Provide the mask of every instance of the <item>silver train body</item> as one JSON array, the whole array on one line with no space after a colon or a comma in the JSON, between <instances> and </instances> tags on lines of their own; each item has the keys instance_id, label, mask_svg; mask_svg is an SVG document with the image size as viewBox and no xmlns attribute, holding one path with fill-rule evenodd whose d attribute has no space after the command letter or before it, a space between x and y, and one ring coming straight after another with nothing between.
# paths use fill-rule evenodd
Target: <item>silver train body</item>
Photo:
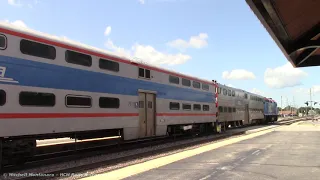
<instances>
[{"instance_id":1,"label":"silver train body","mask_svg":"<svg viewBox=\"0 0 320 180\"><path fill-rule=\"evenodd\" d=\"M219 106L218 108L219 114L218 118L219 122L223 123L226 127L233 126L238 126L252 124L258 124L265 123L277 120L277 113L270 113L266 107L272 105L273 110L277 108L277 105L275 101L271 101L267 98L262 96L239 89L220 84L218 84L219 88L218 89L218 102Z\"/></svg>"},{"instance_id":2,"label":"silver train body","mask_svg":"<svg viewBox=\"0 0 320 180\"><path fill-rule=\"evenodd\" d=\"M10 138L30 136L48 137L69 132L85 132L102 130L98 134L102 135L104 133L117 134L121 130L122 135L125 140L167 135L171 125L181 125L180 129L195 124L211 124L216 121L216 85L212 82L155 67L137 63L124 58L117 57L101 51L30 32L20 30L10 26L0 25L0 32L0 117L0 138Z\"/></svg>"},{"instance_id":3,"label":"silver train body","mask_svg":"<svg viewBox=\"0 0 320 180\"><path fill-rule=\"evenodd\" d=\"M109 136L120 136L124 140L130 140L175 134L179 132L187 132L195 129L200 131L218 127L217 124L230 125L242 125L251 124L264 118L263 110L264 106L260 96L237 89L218 84L214 81L203 80L198 78L135 62L125 58L116 56L111 53L84 45L62 40L52 36L30 31L18 29L7 24L0 24L0 164L2 156L7 156L3 159L21 158L19 154L33 155L37 140L64 137L79 139L99 138Z\"/></svg>"}]
</instances>

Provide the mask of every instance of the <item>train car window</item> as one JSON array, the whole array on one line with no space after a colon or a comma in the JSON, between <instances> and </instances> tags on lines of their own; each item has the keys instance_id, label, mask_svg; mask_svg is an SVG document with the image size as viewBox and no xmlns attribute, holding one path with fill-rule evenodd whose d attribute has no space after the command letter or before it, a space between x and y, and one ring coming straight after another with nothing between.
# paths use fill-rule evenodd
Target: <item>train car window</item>
<instances>
[{"instance_id":1,"label":"train car window","mask_svg":"<svg viewBox=\"0 0 320 180\"><path fill-rule=\"evenodd\" d=\"M48 45L36 42L23 39L20 42L20 51L24 54L39 57L48 59L53 60L56 58L56 51L55 47Z\"/></svg>"},{"instance_id":2,"label":"train car window","mask_svg":"<svg viewBox=\"0 0 320 180\"><path fill-rule=\"evenodd\" d=\"M169 82L175 84L179 84L180 82L179 81L179 77L174 76L170 75L169 76Z\"/></svg>"},{"instance_id":3,"label":"train car window","mask_svg":"<svg viewBox=\"0 0 320 180\"><path fill-rule=\"evenodd\" d=\"M183 86L187 86L190 87L191 85L191 81L187 79L183 79L182 77L182 84Z\"/></svg>"},{"instance_id":4,"label":"train car window","mask_svg":"<svg viewBox=\"0 0 320 180\"><path fill-rule=\"evenodd\" d=\"M145 102L143 101L139 101L139 108L144 108L144 106Z\"/></svg>"},{"instance_id":5,"label":"train car window","mask_svg":"<svg viewBox=\"0 0 320 180\"><path fill-rule=\"evenodd\" d=\"M218 94L221 94L221 87L219 87L218 92Z\"/></svg>"},{"instance_id":6,"label":"train car window","mask_svg":"<svg viewBox=\"0 0 320 180\"><path fill-rule=\"evenodd\" d=\"M228 112L228 108L226 107L224 107L224 112Z\"/></svg>"},{"instance_id":7,"label":"train car window","mask_svg":"<svg viewBox=\"0 0 320 180\"><path fill-rule=\"evenodd\" d=\"M117 62L112 61L104 59L99 59L99 68L101 69L117 72L119 72L119 63Z\"/></svg>"},{"instance_id":8,"label":"train car window","mask_svg":"<svg viewBox=\"0 0 320 180\"><path fill-rule=\"evenodd\" d=\"M232 91L232 96L235 96L235 91Z\"/></svg>"},{"instance_id":9,"label":"train car window","mask_svg":"<svg viewBox=\"0 0 320 180\"><path fill-rule=\"evenodd\" d=\"M138 73L139 77L145 77L145 69L141 68L139 68L139 75Z\"/></svg>"},{"instance_id":10,"label":"train car window","mask_svg":"<svg viewBox=\"0 0 320 180\"><path fill-rule=\"evenodd\" d=\"M203 105L203 111L209 111L210 107L209 109L209 105Z\"/></svg>"},{"instance_id":11,"label":"train car window","mask_svg":"<svg viewBox=\"0 0 320 180\"><path fill-rule=\"evenodd\" d=\"M232 108L230 107L228 107L228 112L231 113L232 112Z\"/></svg>"},{"instance_id":12,"label":"train car window","mask_svg":"<svg viewBox=\"0 0 320 180\"><path fill-rule=\"evenodd\" d=\"M53 107L55 104L55 95L51 93L34 92L30 92L24 91L19 93L19 102L21 106L30 106L47 107Z\"/></svg>"},{"instance_id":13,"label":"train car window","mask_svg":"<svg viewBox=\"0 0 320 180\"><path fill-rule=\"evenodd\" d=\"M236 108L233 108L233 112L236 112Z\"/></svg>"},{"instance_id":14,"label":"train car window","mask_svg":"<svg viewBox=\"0 0 320 180\"><path fill-rule=\"evenodd\" d=\"M248 94L244 94L244 98L247 99L248 99Z\"/></svg>"},{"instance_id":15,"label":"train car window","mask_svg":"<svg viewBox=\"0 0 320 180\"><path fill-rule=\"evenodd\" d=\"M194 104L193 106L193 110L197 111L201 111L201 105L199 104Z\"/></svg>"},{"instance_id":16,"label":"train car window","mask_svg":"<svg viewBox=\"0 0 320 180\"><path fill-rule=\"evenodd\" d=\"M209 90L209 85L207 84L202 84L202 89L205 90Z\"/></svg>"},{"instance_id":17,"label":"train car window","mask_svg":"<svg viewBox=\"0 0 320 180\"><path fill-rule=\"evenodd\" d=\"M6 92L4 90L0 90L0 106L3 106L6 102Z\"/></svg>"},{"instance_id":18,"label":"train car window","mask_svg":"<svg viewBox=\"0 0 320 180\"><path fill-rule=\"evenodd\" d=\"M200 82L193 81L193 87L196 88L200 89Z\"/></svg>"},{"instance_id":19,"label":"train car window","mask_svg":"<svg viewBox=\"0 0 320 180\"><path fill-rule=\"evenodd\" d=\"M182 106L183 110L191 110L191 104L183 104Z\"/></svg>"},{"instance_id":20,"label":"train car window","mask_svg":"<svg viewBox=\"0 0 320 180\"><path fill-rule=\"evenodd\" d=\"M102 108L119 108L120 104L120 102L119 98L107 97L100 97L99 100L99 107Z\"/></svg>"},{"instance_id":21,"label":"train car window","mask_svg":"<svg viewBox=\"0 0 320 180\"><path fill-rule=\"evenodd\" d=\"M7 46L7 41L6 36L5 36L1 34L0 35L0 50L5 50Z\"/></svg>"},{"instance_id":22,"label":"train car window","mask_svg":"<svg viewBox=\"0 0 320 180\"><path fill-rule=\"evenodd\" d=\"M227 90L225 89L223 89L223 95L227 95Z\"/></svg>"},{"instance_id":23,"label":"train car window","mask_svg":"<svg viewBox=\"0 0 320 180\"><path fill-rule=\"evenodd\" d=\"M223 107L219 106L218 110L220 111L218 112L223 112Z\"/></svg>"},{"instance_id":24,"label":"train car window","mask_svg":"<svg viewBox=\"0 0 320 180\"><path fill-rule=\"evenodd\" d=\"M90 55L84 54L81 53L68 50L65 53L65 58L68 63L80 65L84 66L91 67L92 63L92 57Z\"/></svg>"},{"instance_id":25,"label":"train car window","mask_svg":"<svg viewBox=\"0 0 320 180\"><path fill-rule=\"evenodd\" d=\"M145 70L145 76L146 74L145 78L150 79L151 75L150 70L146 69Z\"/></svg>"},{"instance_id":26,"label":"train car window","mask_svg":"<svg viewBox=\"0 0 320 180\"><path fill-rule=\"evenodd\" d=\"M82 108L88 108L92 106L92 100L90 96L86 96L72 95L67 95L66 98L66 105L67 107Z\"/></svg>"},{"instance_id":27,"label":"train car window","mask_svg":"<svg viewBox=\"0 0 320 180\"><path fill-rule=\"evenodd\" d=\"M170 102L170 105L169 103L170 110L179 110L180 108L180 103L176 102Z\"/></svg>"},{"instance_id":28,"label":"train car window","mask_svg":"<svg viewBox=\"0 0 320 180\"><path fill-rule=\"evenodd\" d=\"M228 90L228 96L231 96L232 95L231 90Z\"/></svg>"}]
</instances>

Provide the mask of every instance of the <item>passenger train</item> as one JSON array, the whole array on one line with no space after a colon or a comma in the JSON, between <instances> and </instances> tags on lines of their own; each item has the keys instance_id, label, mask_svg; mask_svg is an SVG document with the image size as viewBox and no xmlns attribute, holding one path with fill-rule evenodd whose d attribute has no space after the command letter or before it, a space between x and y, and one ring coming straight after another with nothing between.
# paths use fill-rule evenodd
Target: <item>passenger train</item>
<instances>
[{"instance_id":1,"label":"passenger train","mask_svg":"<svg viewBox=\"0 0 320 180\"><path fill-rule=\"evenodd\" d=\"M57 39L51 36L19 29L7 24L0 24L0 158L9 159L33 154L37 139L45 139L65 137L84 139L119 135L124 140L130 140L163 136L194 130L201 132L209 129L213 130L222 125L224 131L231 126L241 126L260 122L275 121L278 114L272 109L277 107L276 101L238 89L219 84L215 80L209 81L137 62L94 48Z\"/></svg>"}]
</instances>

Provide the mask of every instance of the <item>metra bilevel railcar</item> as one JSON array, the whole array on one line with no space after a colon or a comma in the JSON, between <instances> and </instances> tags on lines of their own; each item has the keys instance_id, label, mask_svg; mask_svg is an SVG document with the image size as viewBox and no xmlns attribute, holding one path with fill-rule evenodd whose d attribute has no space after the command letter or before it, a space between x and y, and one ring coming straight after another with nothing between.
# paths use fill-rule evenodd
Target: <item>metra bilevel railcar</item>
<instances>
[{"instance_id":1,"label":"metra bilevel railcar","mask_svg":"<svg viewBox=\"0 0 320 180\"><path fill-rule=\"evenodd\" d=\"M63 137L68 137L80 139L95 138L119 135L125 140L171 135L175 133L183 133L191 129L199 131L210 129L215 129L216 125L222 123L224 126L250 124L256 120L262 120L266 119L263 114L263 104L250 100L251 96L262 99L262 97L244 91L223 86L219 87L216 81L208 81L155 67L138 63L95 48L60 40L51 36L16 28L1 22L0 27L0 160L8 160L27 155L32 155L36 146L36 140ZM218 113L218 105L219 100L222 104L219 108L223 110ZM222 119L217 118L220 113Z\"/></svg>"}]
</instances>

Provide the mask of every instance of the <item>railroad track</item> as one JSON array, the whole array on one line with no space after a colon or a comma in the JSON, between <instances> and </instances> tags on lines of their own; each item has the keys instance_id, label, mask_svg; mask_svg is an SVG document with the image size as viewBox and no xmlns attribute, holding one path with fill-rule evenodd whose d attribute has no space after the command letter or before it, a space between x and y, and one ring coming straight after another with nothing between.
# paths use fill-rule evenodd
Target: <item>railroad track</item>
<instances>
[{"instance_id":1,"label":"railroad track","mask_svg":"<svg viewBox=\"0 0 320 180\"><path fill-rule=\"evenodd\" d=\"M110 144L105 144L103 145L74 150L75 151L69 150L67 151L49 154L44 154L36 156L25 164L17 166L7 166L3 168L3 173L17 173L23 171L27 171L35 168L52 164L62 163L68 161L72 161L80 159L84 157L88 158L89 157L96 156L104 154L110 154L115 153L124 152L129 150L138 149L172 143L176 143L176 145L169 146L155 151L150 151L107 160L78 166L65 168L48 172L42 172L47 174L51 174L55 176L51 178L61 177L61 174L66 173L72 173L83 172L103 166L108 166L128 161L135 159L139 159L157 154L184 148L196 145L210 142L219 140L233 136L245 134L245 130L237 132L226 132L222 134L212 135L213 134L208 134L193 136L194 141L189 142L184 144L179 144L180 141L187 140L191 138L191 136L165 137L161 137L144 141L136 142L138 141L133 141L120 144L118 141L115 141ZM290 119L276 122L276 124L281 125L285 125L300 121L304 119ZM49 177L45 177L22 177L22 179L51 179ZM232 128L235 129L241 129L246 127L241 127L239 128Z\"/></svg>"}]
</instances>

